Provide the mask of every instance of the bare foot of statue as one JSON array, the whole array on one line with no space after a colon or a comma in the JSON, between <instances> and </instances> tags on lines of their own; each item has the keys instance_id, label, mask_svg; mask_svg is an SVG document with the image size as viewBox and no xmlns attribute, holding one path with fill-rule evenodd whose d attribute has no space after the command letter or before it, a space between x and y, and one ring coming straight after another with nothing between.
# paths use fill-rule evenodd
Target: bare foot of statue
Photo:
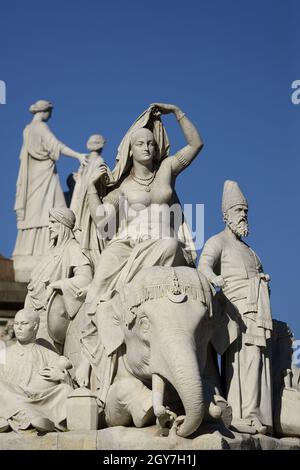
<instances>
[{"instance_id":1,"label":"bare foot of statue","mask_svg":"<svg viewBox=\"0 0 300 470\"><path fill-rule=\"evenodd\" d=\"M256 428L257 433L262 434L266 434L267 432L267 426L264 426L257 417L254 417L251 424Z\"/></svg>"},{"instance_id":2,"label":"bare foot of statue","mask_svg":"<svg viewBox=\"0 0 300 470\"><path fill-rule=\"evenodd\" d=\"M241 433L252 434L266 434L267 432L267 427L263 425L257 417L250 417L252 418L244 419L233 419L230 427L233 431Z\"/></svg>"}]
</instances>

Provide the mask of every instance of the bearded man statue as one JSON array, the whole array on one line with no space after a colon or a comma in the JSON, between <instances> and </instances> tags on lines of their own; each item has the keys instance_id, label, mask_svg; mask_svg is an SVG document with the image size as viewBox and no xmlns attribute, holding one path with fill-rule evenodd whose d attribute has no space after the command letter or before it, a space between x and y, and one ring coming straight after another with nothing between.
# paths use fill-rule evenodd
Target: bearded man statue
<instances>
[{"instance_id":1,"label":"bearded man statue","mask_svg":"<svg viewBox=\"0 0 300 470\"><path fill-rule=\"evenodd\" d=\"M73 232L76 219L72 210L65 208L54 208L49 211L49 246L48 255L36 265L31 274L31 278L28 287L28 292L25 302L25 308L31 308L40 315L40 326L37 337L39 343L51 348L60 353L65 353L73 363L69 349L74 349L74 355L77 347L79 352L79 338L71 348L69 339L76 333L71 325L75 325L80 319L78 313L84 302L87 289L92 279L92 270L89 259L82 252L79 244L76 240ZM81 326L76 325L80 332Z\"/></svg>"},{"instance_id":2,"label":"bearded man statue","mask_svg":"<svg viewBox=\"0 0 300 470\"><path fill-rule=\"evenodd\" d=\"M251 433L272 433L272 407L271 364L271 345L272 323L268 283L270 279L268 275L264 274L261 262L257 255L241 238L248 236L248 204L237 183L233 181L227 180L224 185L222 205L223 216L226 227L222 232L210 238L206 243L201 254L199 264L199 271L204 274L216 289L221 289L218 293L222 312L213 343L218 351L222 356L222 374L224 378L224 390L228 403L232 406L233 418L232 424L236 431Z\"/></svg>"}]
</instances>

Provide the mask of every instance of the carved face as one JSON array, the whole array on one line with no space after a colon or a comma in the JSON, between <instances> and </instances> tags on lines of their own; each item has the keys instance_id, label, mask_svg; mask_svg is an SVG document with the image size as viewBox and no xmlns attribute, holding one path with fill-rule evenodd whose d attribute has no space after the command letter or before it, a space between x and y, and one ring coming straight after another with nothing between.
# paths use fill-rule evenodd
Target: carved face
<instances>
[{"instance_id":1,"label":"carved face","mask_svg":"<svg viewBox=\"0 0 300 470\"><path fill-rule=\"evenodd\" d=\"M52 114L52 108L46 111L42 112L42 120L46 122L51 118Z\"/></svg>"},{"instance_id":2,"label":"carved face","mask_svg":"<svg viewBox=\"0 0 300 470\"><path fill-rule=\"evenodd\" d=\"M51 244L55 244L58 238L60 227L61 224L55 219L51 216L49 218L49 224L50 240Z\"/></svg>"},{"instance_id":3,"label":"carved face","mask_svg":"<svg viewBox=\"0 0 300 470\"><path fill-rule=\"evenodd\" d=\"M224 219L226 223L235 234L239 237L247 237L249 229L248 226L248 210L247 206L240 204L242 205L237 205L229 209L224 215Z\"/></svg>"},{"instance_id":4,"label":"carved face","mask_svg":"<svg viewBox=\"0 0 300 470\"><path fill-rule=\"evenodd\" d=\"M14 329L15 335L17 339L20 343L26 343L30 342L35 339L38 328L37 322L26 313L22 311L16 314L14 321Z\"/></svg>"},{"instance_id":5,"label":"carved face","mask_svg":"<svg viewBox=\"0 0 300 470\"><path fill-rule=\"evenodd\" d=\"M144 128L137 131L132 135L131 140L131 151L134 161L139 163L146 164L152 162L155 155L156 149L156 144L152 132L149 130Z\"/></svg>"},{"instance_id":6,"label":"carved face","mask_svg":"<svg viewBox=\"0 0 300 470\"><path fill-rule=\"evenodd\" d=\"M87 145L88 150L93 151L99 151L104 147L105 141L104 137L101 135L96 134L91 136L90 136L88 140Z\"/></svg>"}]
</instances>

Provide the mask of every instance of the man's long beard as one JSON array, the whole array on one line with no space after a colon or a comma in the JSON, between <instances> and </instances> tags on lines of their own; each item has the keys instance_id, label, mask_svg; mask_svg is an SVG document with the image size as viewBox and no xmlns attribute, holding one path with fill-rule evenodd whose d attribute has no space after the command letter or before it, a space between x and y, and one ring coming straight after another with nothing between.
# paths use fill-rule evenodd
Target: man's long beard
<instances>
[{"instance_id":1,"label":"man's long beard","mask_svg":"<svg viewBox=\"0 0 300 470\"><path fill-rule=\"evenodd\" d=\"M249 232L248 222L244 220L242 220L237 223L232 221L226 220L226 222L229 227L234 234L239 238L248 236Z\"/></svg>"},{"instance_id":2,"label":"man's long beard","mask_svg":"<svg viewBox=\"0 0 300 470\"><path fill-rule=\"evenodd\" d=\"M67 242L74 237L73 230L68 227L64 226L66 225L61 224L59 230L58 236L54 236L53 239L50 234L49 237L49 249L52 250L59 249L63 248L66 243Z\"/></svg>"},{"instance_id":3,"label":"man's long beard","mask_svg":"<svg viewBox=\"0 0 300 470\"><path fill-rule=\"evenodd\" d=\"M49 249L50 249L54 248L57 244L58 237L57 236L52 238L53 237L49 236Z\"/></svg>"}]
</instances>

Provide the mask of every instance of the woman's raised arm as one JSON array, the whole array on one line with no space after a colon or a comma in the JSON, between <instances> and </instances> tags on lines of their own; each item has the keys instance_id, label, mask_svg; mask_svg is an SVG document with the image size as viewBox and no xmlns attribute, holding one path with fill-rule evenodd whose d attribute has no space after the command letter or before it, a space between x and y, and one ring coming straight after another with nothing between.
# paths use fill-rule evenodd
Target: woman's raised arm
<instances>
[{"instance_id":1,"label":"woman's raised arm","mask_svg":"<svg viewBox=\"0 0 300 470\"><path fill-rule=\"evenodd\" d=\"M188 166L199 153L203 146L203 142L199 133L194 124L190 121L182 110L178 106L170 104L158 103L154 103L150 105L154 108L154 113L157 109L157 111L162 114L168 114L173 113L179 123L187 142L187 145L177 152L175 156L171 160L171 164L172 170L176 175Z\"/></svg>"}]
</instances>

